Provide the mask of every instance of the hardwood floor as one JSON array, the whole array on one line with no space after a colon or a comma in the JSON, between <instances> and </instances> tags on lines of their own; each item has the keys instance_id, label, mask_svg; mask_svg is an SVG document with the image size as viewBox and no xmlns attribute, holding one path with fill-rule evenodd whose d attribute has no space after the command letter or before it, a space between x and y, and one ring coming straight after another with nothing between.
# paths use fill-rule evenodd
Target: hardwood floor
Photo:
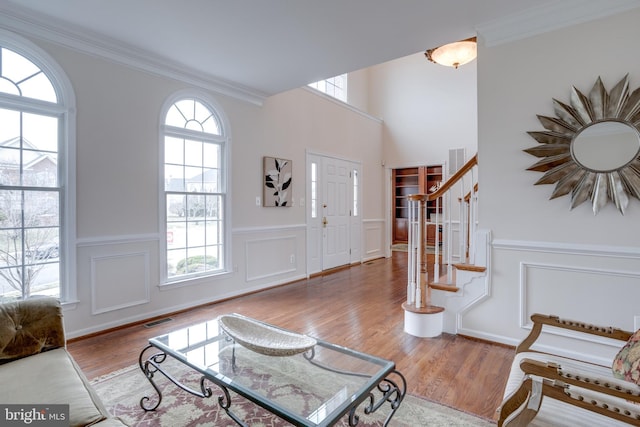
<instances>
[{"instance_id":1,"label":"hardwood floor","mask_svg":"<svg viewBox=\"0 0 640 427\"><path fill-rule=\"evenodd\" d=\"M88 337L70 340L67 347L89 379L137 363L138 354L149 338L196 323L212 319L221 314L236 312L305 334L392 360L407 379L408 392L489 419L495 419L495 411L501 400L511 362L515 352L512 348L445 333L436 338L417 338L403 332L404 313L401 306L406 297L406 253L395 252L391 258L377 260L331 273L238 298L196 308L168 316L173 320L150 327L139 324Z\"/></svg>"}]
</instances>

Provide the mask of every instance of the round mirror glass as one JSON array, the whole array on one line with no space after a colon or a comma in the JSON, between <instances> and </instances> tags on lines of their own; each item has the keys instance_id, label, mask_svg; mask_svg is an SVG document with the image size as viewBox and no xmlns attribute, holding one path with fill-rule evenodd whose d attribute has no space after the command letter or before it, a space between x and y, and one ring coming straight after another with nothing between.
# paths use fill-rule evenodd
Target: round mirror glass
<instances>
[{"instance_id":1,"label":"round mirror glass","mask_svg":"<svg viewBox=\"0 0 640 427\"><path fill-rule=\"evenodd\" d=\"M571 150L574 160L582 166L596 172L608 172L618 170L626 165L638 156L640 149L640 137L636 129L628 124L616 121L605 121L596 123L586 127L575 136L571 144Z\"/></svg>"}]
</instances>

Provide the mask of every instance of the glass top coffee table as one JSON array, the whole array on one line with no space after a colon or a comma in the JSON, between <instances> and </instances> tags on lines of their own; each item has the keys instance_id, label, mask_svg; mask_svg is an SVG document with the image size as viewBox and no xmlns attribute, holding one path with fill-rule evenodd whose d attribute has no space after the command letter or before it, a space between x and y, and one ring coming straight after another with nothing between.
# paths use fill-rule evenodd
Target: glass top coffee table
<instances>
[{"instance_id":1,"label":"glass top coffee table","mask_svg":"<svg viewBox=\"0 0 640 427\"><path fill-rule=\"evenodd\" d=\"M139 361L140 368L157 393L157 398L143 397L139 403L145 411L155 410L162 402L162 393L155 380L159 373L187 392L205 398L214 394L208 383L213 383L220 391L217 403L238 425L247 425L231 409L230 390L297 426L331 426L343 417L348 417L349 426L357 425L359 417L355 412L361 405L363 414L371 414L385 404L390 404L390 410L384 422L386 426L402 402L406 391L406 381L393 362L317 339L312 339L312 347L299 350L296 354L271 352L260 347L256 349L245 340L222 328L217 319L153 338L140 354ZM175 376L176 361L201 375L198 388L183 384ZM250 321L258 326L252 332L258 340L278 333L298 335L292 332L238 315L233 315ZM281 393L284 389L292 391L296 398L291 399L291 393ZM260 334L261 327L265 327L265 334Z\"/></svg>"}]
</instances>

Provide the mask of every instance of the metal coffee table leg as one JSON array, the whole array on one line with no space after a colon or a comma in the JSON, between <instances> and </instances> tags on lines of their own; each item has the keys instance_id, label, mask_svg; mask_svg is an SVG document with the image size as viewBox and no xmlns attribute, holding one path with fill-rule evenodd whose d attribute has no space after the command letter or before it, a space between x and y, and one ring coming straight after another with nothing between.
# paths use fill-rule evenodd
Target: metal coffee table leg
<instances>
[{"instance_id":1,"label":"metal coffee table leg","mask_svg":"<svg viewBox=\"0 0 640 427\"><path fill-rule=\"evenodd\" d=\"M181 389L201 398L210 397L213 393L211 389L203 383L206 379L203 375L200 380L200 390L195 390L181 383L174 377L163 369L161 365L167 358L167 354L163 352L157 352L145 359L143 354L148 350L155 347L149 345L142 350L139 357L139 366L143 373L155 390L158 396L158 400L156 404L151 406L146 406L151 399L148 395L141 398L140 403L141 408L147 411L153 411L159 406L162 400L162 395L161 391L154 380L156 373L160 373Z\"/></svg>"}]
</instances>

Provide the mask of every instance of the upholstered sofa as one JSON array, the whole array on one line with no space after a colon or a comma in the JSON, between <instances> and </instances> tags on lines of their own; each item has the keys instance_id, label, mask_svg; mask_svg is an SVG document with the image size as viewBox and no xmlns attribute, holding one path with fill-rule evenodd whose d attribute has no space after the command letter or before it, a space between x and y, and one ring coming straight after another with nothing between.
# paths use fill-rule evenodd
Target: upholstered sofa
<instances>
[{"instance_id":1,"label":"upholstered sofa","mask_svg":"<svg viewBox=\"0 0 640 427\"><path fill-rule=\"evenodd\" d=\"M533 323L532 332L518 345L504 393L504 399L499 409L498 427L504 426L605 427L636 425L640 426L640 340L640 331L634 333L611 327L603 327L541 314L534 314L531 318ZM573 354L571 358L534 350L544 326L574 337L591 336L595 340L606 338L607 342L617 342L618 354L608 363L604 365L589 363L586 357Z\"/></svg>"},{"instance_id":2,"label":"upholstered sofa","mask_svg":"<svg viewBox=\"0 0 640 427\"><path fill-rule=\"evenodd\" d=\"M84 426L95 425L103 427L125 426L122 422L109 414L66 348L61 306L55 298L43 297L14 302L0 304L0 404L39 405L69 404L69 426Z\"/></svg>"}]
</instances>

